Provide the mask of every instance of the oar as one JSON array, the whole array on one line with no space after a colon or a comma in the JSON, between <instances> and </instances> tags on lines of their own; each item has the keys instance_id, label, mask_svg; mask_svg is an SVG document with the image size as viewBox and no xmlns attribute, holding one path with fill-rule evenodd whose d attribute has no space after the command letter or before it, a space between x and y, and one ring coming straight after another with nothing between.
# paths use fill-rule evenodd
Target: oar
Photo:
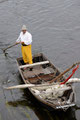
<instances>
[{"instance_id":1,"label":"oar","mask_svg":"<svg viewBox=\"0 0 80 120\"><path fill-rule=\"evenodd\" d=\"M58 80L59 83L59 80L57 79L60 79L63 75L69 71L74 67L79 64L80 64L80 62L77 63L73 64L73 65L60 74L55 78L50 81L49 83L51 83L57 80Z\"/></svg>"},{"instance_id":2,"label":"oar","mask_svg":"<svg viewBox=\"0 0 80 120\"><path fill-rule=\"evenodd\" d=\"M36 85L32 84L25 84L12 86L8 87L4 87L4 89L8 90L15 89L21 89L28 88L37 87L41 87L41 89L44 85L44 87L49 86L55 85L54 86L59 84L48 84L50 83L47 84ZM68 82L67 80L67 83L73 83L80 82L80 78L70 78Z\"/></svg>"},{"instance_id":3,"label":"oar","mask_svg":"<svg viewBox=\"0 0 80 120\"><path fill-rule=\"evenodd\" d=\"M17 85L9 87L4 87L4 89L10 90L11 89L24 88L28 88L36 86L32 84L24 84L22 85Z\"/></svg>"},{"instance_id":4,"label":"oar","mask_svg":"<svg viewBox=\"0 0 80 120\"><path fill-rule=\"evenodd\" d=\"M5 52L6 50L12 47L17 45L18 44L20 43L16 43L12 45L11 45L4 49L2 49L5 54Z\"/></svg>"},{"instance_id":5,"label":"oar","mask_svg":"<svg viewBox=\"0 0 80 120\"><path fill-rule=\"evenodd\" d=\"M56 83L52 84L47 83L38 85L32 84L25 84L12 86L8 87L4 87L4 89L8 90L20 88L28 88L37 87L41 87L41 89L44 85L44 87L49 86L56 85Z\"/></svg>"}]
</instances>

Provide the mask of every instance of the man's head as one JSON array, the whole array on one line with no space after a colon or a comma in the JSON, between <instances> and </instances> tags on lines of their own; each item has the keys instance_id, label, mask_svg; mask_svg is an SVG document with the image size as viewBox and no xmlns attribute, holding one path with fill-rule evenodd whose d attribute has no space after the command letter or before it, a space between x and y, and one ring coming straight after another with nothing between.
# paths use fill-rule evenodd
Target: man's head
<instances>
[{"instance_id":1,"label":"man's head","mask_svg":"<svg viewBox=\"0 0 80 120\"><path fill-rule=\"evenodd\" d=\"M22 29L23 34L25 34L27 30L26 25L24 25L23 24Z\"/></svg>"}]
</instances>

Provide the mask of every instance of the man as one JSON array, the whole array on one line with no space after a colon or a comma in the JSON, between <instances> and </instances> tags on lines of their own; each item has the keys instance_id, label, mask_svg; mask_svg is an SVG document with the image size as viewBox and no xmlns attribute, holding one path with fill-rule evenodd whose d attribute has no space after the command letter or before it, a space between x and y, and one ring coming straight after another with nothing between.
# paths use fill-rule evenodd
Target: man
<instances>
[{"instance_id":1,"label":"man","mask_svg":"<svg viewBox=\"0 0 80 120\"><path fill-rule=\"evenodd\" d=\"M16 39L16 43L20 43L23 45L21 47L23 60L26 65L28 62L28 64L32 64L32 55L31 46L32 40L32 36L27 30L26 26L24 25L23 24L22 30L17 40Z\"/></svg>"}]
</instances>

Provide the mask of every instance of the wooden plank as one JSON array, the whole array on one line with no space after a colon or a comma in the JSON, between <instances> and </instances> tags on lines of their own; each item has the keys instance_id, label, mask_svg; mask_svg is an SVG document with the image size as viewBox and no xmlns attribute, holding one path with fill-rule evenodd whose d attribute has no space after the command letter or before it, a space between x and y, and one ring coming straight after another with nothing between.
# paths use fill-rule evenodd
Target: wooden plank
<instances>
[{"instance_id":1,"label":"wooden plank","mask_svg":"<svg viewBox=\"0 0 80 120\"><path fill-rule=\"evenodd\" d=\"M49 89L49 86L58 85L56 84L51 84L47 83L45 84L36 85L34 84L26 84L18 85L7 87L3 87L3 88L8 90L12 89L21 88L27 88L40 87L43 89L43 86L46 87L48 86Z\"/></svg>"},{"instance_id":2,"label":"wooden plank","mask_svg":"<svg viewBox=\"0 0 80 120\"><path fill-rule=\"evenodd\" d=\"M30 67L31 67L39 65L48 64L50 62L48 61L44 61L42 62L38 62L36 63L23 65L19 66L19 68Z\"/></svg>"},{"instance_id":3,"label":"wooden plank","mask_svg":"<svg viewBox=\"0 0 80 120\"><path fill-rule=\"evenodd\" d=\"M72 87L68 86L65 88L60 87L62 88L58 88L60 86L56 84L51 85L49 84L36 85L32 84L23 84L21 85L17 85L8 87L4 87L4 89L11 90L9 89L13 89L26 88L34 88L32 87L38 88L38 87L42 89L43 89L45 88L45 90L47 86L48 88L52 86L56 87L54 86L58 87L54 89L56 90L54 91L59 91L63 90L61 91L71 89L71 88ZM51 90L50 93L52 90L51 88Z\"/></svg>"},{"instance_id":4,"label":"wooden plank","mask_svg":"<svg viewBox=\"0 0 80 120\"><path fill-rule=\"evenodd\" d=\"M23 88L34 87L36 85L30 84L24 84L22 85L17 85L9 87L4 87L4 89L10 90L10 89Z\"/></svg>"}]
</instances>

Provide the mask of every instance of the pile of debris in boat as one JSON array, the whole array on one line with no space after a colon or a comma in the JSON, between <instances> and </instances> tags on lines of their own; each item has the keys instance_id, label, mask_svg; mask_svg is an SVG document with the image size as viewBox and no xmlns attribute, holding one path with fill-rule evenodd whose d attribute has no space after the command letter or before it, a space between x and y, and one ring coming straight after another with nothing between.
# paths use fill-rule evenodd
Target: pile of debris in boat
<instances>
[{"instance_id":1,"label":"pile of debris in boat","mask_svg":"<svg viewBox=\"0 0 80 120\"><path fill-rule=\"evenodd\" d=\"M44 85L36 87L31 88L31 90L34 94L42 99L43 99L43 101L47 102L45 103L50 103L51 105L52 106L53 106L58 109L61 107L66 106L67 110L68 108L71 104L73 101L74 103L74 91L73 91L71 86L69 85L64 84L66 85L64 85L54 84L52 85ZM74 104L73 105L74 107Z\"/></svg>"}]
</instances>

